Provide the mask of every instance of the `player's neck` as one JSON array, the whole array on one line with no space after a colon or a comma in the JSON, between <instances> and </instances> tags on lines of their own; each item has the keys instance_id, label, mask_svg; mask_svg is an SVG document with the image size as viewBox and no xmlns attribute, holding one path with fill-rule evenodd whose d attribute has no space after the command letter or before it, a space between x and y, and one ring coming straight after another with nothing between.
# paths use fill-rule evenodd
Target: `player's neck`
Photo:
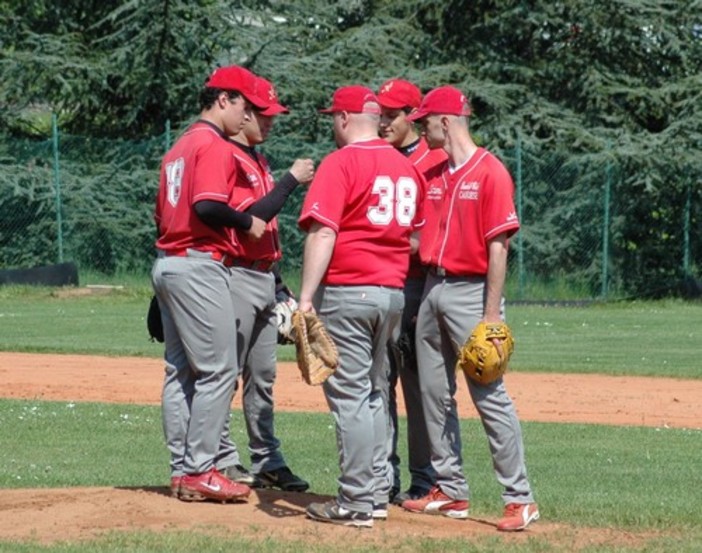
<instances>
[{"instance_id":1,"label":"player's neck","mask_svg":"<svg viewBox=\"0 0 702 553\"><path fill-rule=\"evenodd\" d=\"M359 142L363 142L373 140L377 140L378 138L377 134L360 134L349 138L346 144L350 144Z\"/></svg>"},{"instance_id":2,"label":"player's neck","mask_svg":"<svg viewBox=\"0 0 702 553\"><path fill-rule=\"evenodd\" d=\"M231 137L233 141L234 141L243 146L252 148L254 146L243 131Z\"/></svg>"},{"instance_id":3,"label":"player's neck","mask_svg":"<svg viewBox=\"0 0 702 553\"><path fill-rule=\"evenodd\" d=\"M224 125L222 119L213 111L215 110L203 110L200 115L199 120L206 122L213 126L217 127L220 131L224 132Z\"/></svg>"},{"instance_id":4,"label":"player's neck","mask_svg":"<svg viewBox=\"0 0 702 553\"><path fill-rule=\"evenodd\" d=\"M449 135L445 148L446 151L449 157L449 164L453 167L459 167L466 163L475 153L478 149L478 147L473 141L469 135L467 135Z\"/></svg>"},{"instance_id":5,"label":"player's neck","mask_svg":"<svg viewBox=\"0 0 702 553\"><path fill-rule=\"evenodd\" d=\"M415 144L419 141L419 135L415 132L411 130L405 137L402 142L398 147L398 149L403 149Z\"/></svg>"}]
</instances>

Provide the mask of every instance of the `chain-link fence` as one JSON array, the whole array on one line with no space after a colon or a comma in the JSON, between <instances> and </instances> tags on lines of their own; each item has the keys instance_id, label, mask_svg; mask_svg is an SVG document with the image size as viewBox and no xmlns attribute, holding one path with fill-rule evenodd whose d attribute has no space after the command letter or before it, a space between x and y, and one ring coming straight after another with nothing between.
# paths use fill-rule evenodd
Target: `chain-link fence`
<instances>
[{"instance_id":1,"label":"chain-link fence","mask_svg":"<svg viewBox=\"0 0 702 553\"><path fill-rule=\"evenodd\" d=\"M511 242L508 298L515 300L552 300L662 296L678 293L685 284L698 285L702 237L700 230L702 198L699 174L680 175L680 186L634 199L622 183L620 166L615 156L574 156L565 152L522 147L519 141L513 150L496 151L510 169L516 182L516 202L522 228ZM173 140L169 128L160 136L137 142L106 140L60 134L55 127L52 139L36 141L0 138L0 269L21 268L73 261L80 270L100 274L149 274L154 255L155 228L152 216L161 157ZM303 194L295 193L279 216L284 252L283 271L293 271L301 265L303 237L296 224ZM293 160L283 160L273 146L269 158L276 174L283 172Z\"/></svg>"},{"instance_id":2,"label":"chain-link fence","mask_svg":"<svg viewBox=\"0 0 702 553\"><path fill-rule=\"evenodd\" d=\"M502 154L515 179L517 210L523 227L512 241L510 283L512 299L533 299L594 298L605 299L657 297L678 295L697 296L701 294L699 260L702 255L702 172L690 169L684 174L675 174L676 186L650 187L627 184L623 178L627 171L636 171L619 160L614 149L597 155L522 148L518 141L516 149Z\"/></svg>"}]
</instances>

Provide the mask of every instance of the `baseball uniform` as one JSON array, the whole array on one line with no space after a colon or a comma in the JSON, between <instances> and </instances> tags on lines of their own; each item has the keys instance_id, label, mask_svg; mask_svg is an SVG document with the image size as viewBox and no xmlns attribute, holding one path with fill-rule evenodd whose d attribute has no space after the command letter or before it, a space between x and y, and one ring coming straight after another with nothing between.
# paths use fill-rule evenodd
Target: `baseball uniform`
<instances>
[{"instance_id":1,"label":"baseball uniform","mask_svg":"<svg viewBox=\"0 0 702 553\"><path fill-rule=\"evenodd\" d=\"M260 240L252 240L245 236L239 236L233 247L235 252L232 273L235 284L232 291L237 315L239 357L243 388L242 401L249 439L249 447L252 464L252 472L272 471L286 465L280 450L280 442L274 434L273 389L276 372L277 326L273 309L275 305L275 280L272 270L274 265L282 256L279 239L277 218L273 217L266 225L266 229ZM234 157L238 167L235 186L231 199L231 206L238 211L245 211L273 190L275 183L267 161L264 156L253 148L235 143ZM223 444L219 455L228 459L221 463L225 466L239 463L235 445L228 438Z\"/></svg>"},{"instance_id":2,"label":"baseball uniform","mask_svg":"<svg viewBox=\"0 0 702 553\"><path fill-rule=\"evenodd\" d=\"M348 144L327 156L320 165L304 201L299 220L300 227L307 231L314 221L336 232L336 242L326 273L314 297L314 306L339 349L340 363L336 372L324 384L325 397L335 419L341 471L337 499L338 507L361 513L371 513L374 504L387 504L390 487L389 466L387 462L387 415L385 401L388 383L384 367L387 344L395 326L399 323L404 302L402 291L409 264L409 235L423 224L422 202L423 192L422 178L411 163L383 139L375 138Z\"/></svg>"},{"instance_id":3,"label":"baseball uniform","mask_svg":"<svg viewBox=\"0 0 702 553\"><path fill-rule=\"evenodd\" d=\"M230 201L238 165L234 154L236 149L216 126L204 121L198 121L190 127L165 156L162 165L155 217L160 232L156 245L159 252L152 271L152 282L161 307L164 327L166 372L162 398L163 425L171 460L172 475L204 473L211 469L234 390L238 371L237 352L237 336L229 264L236 252L235 236L231 229L223 228L216 229L203 223L193 212L193 204L201 200Z\"/></svg>"},{"instance_id":4,"label":"baseball uniform","mask_svg":"<svg viewBox=\"0 0 702 553\"><path fill-rule=\"evenodd\" d=\"M458 350L470 333L471 329L482 319L488 262L488 240L504 233L509 236L518 230L519 223L513 201L513 182L504 165L487 150L479 148L462 166L453 168L446 161L442 171L428 182L425 209L427 223L421 235L420 252L421 261L430 267L417 321L417 352L422 398L432 452L432 463L437 475L437 484L445 494L457 501L469 498L469 487L463 474L460 432L455 400L456 384L455 364ZM514 406L505 389L502 378L489 385L480 385L467 378L468 388L487 435L497 478L504 488L503 498L506 503L532 503L533 495L527 479L521 430Z\"/></svg>"}]
</instances>

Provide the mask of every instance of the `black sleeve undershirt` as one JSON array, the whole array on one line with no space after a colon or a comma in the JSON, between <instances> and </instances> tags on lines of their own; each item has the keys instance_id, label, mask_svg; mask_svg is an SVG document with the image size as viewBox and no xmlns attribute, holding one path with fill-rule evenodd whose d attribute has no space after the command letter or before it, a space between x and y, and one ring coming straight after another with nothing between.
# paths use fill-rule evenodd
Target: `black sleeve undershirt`
<instances>
[{"instance_id":1,"label":"black sleeve undershirt","mask_svg":"<svg viewBox=\"0 0 702 553\"><path fill-rule=\"evenodd\" d=\"M214 228L221 227L232 227L241 230L248 231L251 227L253 221L252 216L248 213L235 210L224 203L211 200L202 200L194 204L194 210L198 217L206 224Z\"/></svg>"},{"instance_id":2,"label":"black sleeve undershirt","mask_svg":"<svg viewBox=\"0 0 702 553\"><path fill-rule=\"evenodd\" d=\"M245 212L269 222L279 213L288 197L295 189L299 183L291 173L287 171L270 192L253 204Z\"/></svg>"},{"instance_id":3,"label":"black sleeve undershirt","mask_svg":"<svg viewBox=\"0 0 702 553\"><path fill-rule=\"evenodd\" d=\"M250 229L252 224L252 216L258 217L268 223L279 213L288 197L295 189L300 184L291 173L287 172L270 192L253 204L244 212L238 211L221 202L209 200L203 200L194 204L194 209L199 218L208 225L214 227L231 227L246 231Z\"/></svg>"}]
</instances>

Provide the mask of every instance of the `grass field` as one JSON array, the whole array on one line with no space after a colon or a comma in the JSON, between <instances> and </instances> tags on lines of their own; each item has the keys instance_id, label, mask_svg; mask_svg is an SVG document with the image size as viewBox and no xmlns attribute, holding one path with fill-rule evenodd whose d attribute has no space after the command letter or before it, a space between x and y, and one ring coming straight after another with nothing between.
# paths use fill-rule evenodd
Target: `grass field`
<instances>
[{"instance_id":1,"label":"grass field","mask_svg":"<svg viewBox=\"0 0 702 553\"><path fill-rule=\"evenodd\" d=\"M593 544L580 551L700 552L702 548L699 490L702 485L702 430L523 422L530 478L545 520L577 529L586 527L649 536L642 542L630 545ZM0 400L0 488L95 486L162 486L169 480L158 407L32 401ZM699 350L702 328L702 304L665 300L573 308L508 305L508 318L518 342L511 370L520 371L570 372L702 378ZM144 319L150 295L148 288L130 287L103 295L61 298L48 289L0 287L0 351L83 353L161 357L162 345L148 341ZM372 551L311 543L292 543L283 539L253 543L242 537L213 537L207 532L157 534L139 531L114 533L95 541L44 546L34 543L14 543L0 538L1 553L56 552L285 551L295 552ZM328 414L278 413L275 422L290 464L313 483L314 493L334 494L337 461L333 424ZM471 516L498 516L500 490L492 472L484 432L476 420L461 422L466 468L474 498ZM450 539L388 547L386 551L459 552L503 551L504 544L495 536L470 541ZM554 544L536 536L509 546L511 552L571 551L567 543ZM232 424L237 442L245 443L242 412L234 411ZM280 351L282 358L293 358L289 347ZM401 457L407 458L401 442Z\"/></svg>"},{"instance_id":2,"label":"grass field","mask_svg":"<svg viewBox=\"0 0 702 553\"><path fill-rule=\"evenodd\" d=\"M702 431L535 423L523 423L530 475L545 520L580 527L612 529L633 533L646 532L657 536L646 551L699 551L702 535L698 510L700 477L699 453L702 449ZM161 433L158 407L0 400L0 488L97 486L141 487L167 485L167 459ZM312 481L314 493L334 494L335 486L336 448L330 415L279 413L277 420L278 434L283 437L286 456L294 469ZM472 494L471 517L498 517L500 489L493 476L485 436L477 420L462 421L462 436ZM161 551L158 537L130 537L100 543L100 551ZM147 539L154 548L122 549L123 540ZM94 545L76 544L70 549L48 547L45 551L91 551ZM534 551L568 551L533 540ZM233 412L232 428L244 428L241 411ZM13 547L0 539L0 551L38 551ZM456 547L453 551L492 551L488 541L484 548ZM187 541L193 547L206 536L188 536ZM234 437L237 442L246 443L241 431ZM620 548L596 551L628 551ZM406 459L403 444L400 455ZM533 551L517 547L514 551Z\"/></svg>"},{"instance_id":3,"label":"grass field","mask_svg":"<svg viewBox=\"0 0 702 553\"><path fill-rule=\"evenodd\" d=\"M516 338L515 354L511 362L512 371L595 373L613 375L664 376L702 379L702 365L698 359L702 339L702 303L671 301L591 304L586 307L568 307L529 305L507 305L507 317ZM11 351L76 353L157 357L162 356L162 345L150 341L146 329L145 318L151 291L145 286L137 286L89 296L57 297L53 289L24 287L0 287L0 350ZM280 360L293 360L293 347L279 348Z\"/></svg>"}]
</instances>

